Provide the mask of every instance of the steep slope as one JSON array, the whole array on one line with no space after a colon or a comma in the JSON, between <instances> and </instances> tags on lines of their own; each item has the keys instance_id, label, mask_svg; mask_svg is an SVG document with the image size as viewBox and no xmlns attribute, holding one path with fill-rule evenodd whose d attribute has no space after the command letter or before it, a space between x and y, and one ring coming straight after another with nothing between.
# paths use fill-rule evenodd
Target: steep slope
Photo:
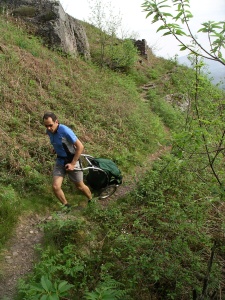
<instances>
[{"instance_id":1,"label":"steep slope","mask_svg":"<svg viewBox=\"0 0 225 300\"><path fill-rule=\"evenodd\" d=\"M43 236L43 232L40 228L39 225L52 220L51 212L44 216L31 213L20 218L14 234L7 244L4 250L1 254L0 267L1 271L0 282L0 299L6 299L13 300L16 295L18 280L27 274L32 271L33 265L38 258L34 248L38 245L42 243ZM106 208L111 201L115 201L123 197L124 197L134 189L137 182L151 166L152 163L163 155L171 150L171 146L163 146L161 145L155 153L148 155L142 165L135 168L134 175L124 175L123 183L111 197L100 201L103 208ZM142 98L144 99L148 90L144 85L143 89ZM168 136L169 140L169 134L168 129L166 129ZM62 218L65 218L65 214L62 213ZM71 218L67 214L66 218Z\"/></svg>"},{"instance_id":2,"label":"steep slope","mask_svg":"<svg viewBox=\"0 0 225 300\"><path fill-rule=\"evenodd\" d=\"M96 66L84 62L80 59L74 59L62 56L45 48L32 36L27 35L22 28L18 28L2 20L0 25L2 33L0 40L1 50L1 103L0 116L2 120L3 144L0 155L4 159L1 166L3 172L8 169L13 174L24 176L26 167L30 162L37 172L46 173L44 166L49 165L49 148L47 144L41 119L44 111L54 110L60 121L72 127L80 138L85 144L86 152L112 157L122 165L130 155L136 158L141 153L148 151L151 144L154 152L155 145L150 142L157 134L161 135L156 127L158 121L151 111L146 109L137 92L135 82L128 77L108 71L100 72ZM37 177L38 173L31 172L25 176Z\"/></svg>"}]
</instances>

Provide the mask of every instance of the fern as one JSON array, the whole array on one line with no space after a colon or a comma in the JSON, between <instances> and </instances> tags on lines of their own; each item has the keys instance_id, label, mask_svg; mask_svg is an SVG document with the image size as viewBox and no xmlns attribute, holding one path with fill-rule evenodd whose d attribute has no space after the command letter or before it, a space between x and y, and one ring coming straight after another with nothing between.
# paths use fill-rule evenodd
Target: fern
<instances>
[{"instance_id":1,"label":"fern","mask_svg":"<svg viewBox=\"0 0 225 300\"><path fill-rule=\"evenodd\" d=\"M113 279L111 276L107 275L97 286L94 291L85 293L85 298L83 299L90 300L110 300L125 299L125 296L127 296L128 292L127 290L123 289L123 284L120 283Z\"/></svg>"}]
</instances>

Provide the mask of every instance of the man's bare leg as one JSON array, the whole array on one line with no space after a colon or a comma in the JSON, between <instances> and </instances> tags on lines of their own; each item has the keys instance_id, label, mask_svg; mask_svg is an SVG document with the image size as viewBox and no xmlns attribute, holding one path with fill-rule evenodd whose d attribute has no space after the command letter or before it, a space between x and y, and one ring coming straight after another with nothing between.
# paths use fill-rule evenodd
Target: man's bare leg
<instances>
[{"instance_id":1,"label":"man's bare leg","mask_svg":"<svg viewBox=\"0 0 225 300\"><path fill-rule=\"evenodd\" d=\"M63 205L67 204L67 201L64 194L63 190L61 189L62 183L64 178L60 176L54 176L53 178L53 182L52 187L55 195L60 201Z\"/></svg>"},{"instance_id":2,"label":"man's bare leg","mask_svg":"<svg viewBox=\"0 0 225 300\"><path fill-rule=\"evenodd\" d=\"M75 184L76 188L84 194L88 199L89 200L93 199L92 198L92 194L88 186L84 184L84 182L82 181L80 182L75 182Z\"/></svg>"}]
</instances>

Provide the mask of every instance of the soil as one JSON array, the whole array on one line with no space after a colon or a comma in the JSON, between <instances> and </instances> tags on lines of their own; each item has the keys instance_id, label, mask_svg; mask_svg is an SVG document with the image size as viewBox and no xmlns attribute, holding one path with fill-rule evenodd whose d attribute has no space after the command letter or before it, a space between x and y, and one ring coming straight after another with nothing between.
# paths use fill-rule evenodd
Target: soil
<instances>
[{"instance_id":1,"label":"soil","mask_svg":"<svg viewBox=\"0 0 225 300\"><path fill-rule=\"evenodd\" d=\"M39 225L47 220L51 220L51 216L42 216L31 214L26 216L22 216L18 223L14 234L6 246L5 251L2 252L0 256L0 300L14 300L16 293L18 280L31 271L34 263L37 258L35 248L38 244L41 244L43 237L43 233ZM133 176L127 176L123 181L123 183L111 197L101 201L103 207L107 207L109 201L116 200L124 196L133 190L138 179ZM171 148L159 145L159 150L155 153L149 156L144 166L137 167L135 174L140 178L147 169L148 171L153 161L160 158L165 152L169 152ZM148 87L143 87L144 94ZM143 99L144 95L142 95Z\"/></svg>"},{"instance_id":2,"label":"soil","mask_svg":"<svg viewBox=\"0 0 225 300\"><path fill-rule=\"evenodd\" d=\"M38 224L42 221L38 215L28 215L22 217L19 221L16 230L14 234L6 246L6 250L1 253L0 270L0 300L13 300L16 292L16 287L18 280L30 271L36 258L35 247L38 243L40 243L43 236L42 230L38 229Z\"/></svg>"}]
</instances>

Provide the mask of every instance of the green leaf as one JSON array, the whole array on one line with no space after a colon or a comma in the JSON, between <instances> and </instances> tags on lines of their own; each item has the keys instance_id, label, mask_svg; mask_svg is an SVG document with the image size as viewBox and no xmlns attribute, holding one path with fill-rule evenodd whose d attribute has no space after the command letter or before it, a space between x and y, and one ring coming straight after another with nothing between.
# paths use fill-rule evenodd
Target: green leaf
<instances>
[{"instance_id":1,"label":"green leaf","mask_svg":"<svg viewBox=\"0 0 225 300\"><path fill-rule=\"evenodd\" d=\"M190 12L189 14L186 14L186 18L189 18L187 19L193 18L193 16Z\"/></svg>"},{"instance_id":2,"label":"green leaf","mask_svg":"<svg viewBox=\"0 0 225 300\"><path fill-rule=\"evenodd\" d=\"M168 28L179 29L180 29L180 26L174 23L168 23L167 26Z\"/></svg>"},{"instance_id":3,"label":"green leaf","mask_svg":"<svg viewBox=\"0 0 225 300\"><path fill-rule=\"evenodd\" d=\"M162 35L165 36L172 34L171 32L167 32Z\"/></svg>"},{"instance_id":4,"label":"green leaf","mask_svg":"<svg viewBox=\"0 0 225 300\"><path fill-rule=\"evenodd\" d=\"M160 30L164 30L168 28L164 25L160 26L157 30L158 33Z\"/></svg>"},{"instance_id":5,"label":"green leaf","mask_svg":"<svg viewBox=\"0 0 225 300\"><path fill-rule=\"evenodd\" d=\"M153 10L152 12L148 12L146 16L147 19L151 14L152 16L153 12Z\"/></svg>"},{"instance_id":6,"label":"green leaf","mask_svg":"<svg viewBox=\"0 0 225 300\"><path fill-rule=\"evenodd\" d=\"M181 11L178 15L173 18L173 19L178 20L183 13Z\"/></svg>"},{"instance_id":7,"label":"green leaf","mask_svg":"<svg viewBox=\"0 0 225 300\"><path fill-rule=\"evenodd\" d=\"M213 28L220 29L222 28L220 24L221 23L213 23L215 24L211 24L211 28L212 28L215 29Z\"/></svg>"},{"instance_id":8,"label":"green leaf","mask_svg":"<svg viewBox=\"0 0 225 300\"><path fill-rule=\"evenodd\" d=\"M86 300L95 300L99 299L99 293L93 292L88 292L85 294Z\"/></svg>"},{"instance_id":9,"label":"green leaf","mask_svg":"<svg viewBox=\"0 0 225 300\"><path fill-rule=\"evenodd\" d=\"M186 46L182 46L180 49L180 51L183 51L187 49L187 47Z\"/></svg>"},{"instance_id":10,"label":"green leaf","mask_svg":"<svg viewBox=\"0 0 225 300\"><path fill-rule=\"evenodd\" d=\"M49 295L49 300L59 300L59 299L58 295L54 294L55 295Z\"/></svg>"},{"instance_id":11,"label":"green leaf","mask_svg":"<svg viewBox=\"0 0 225 300\"><path fill-rule=\"evenodd\" d=\"M66 291L67 291L73 287L73 285L72 284L68 284L68 282L67 281L63 281L62 283L61 281L58 287L58 291L62 293Z\"/></svg>"},{"instance_id":12,"label":"green leaf","mask_svg":"<svg viewBox=\"0 0 225 300\"><path fill-rule=\"evenodd\" d=\"M169 5L161 5L163 6L158 6L159 8L163 8L167 7L171 8L170 7Z\"/></svg>"},{"instance_id":13,"label":"green leaf","mask_svg":"<svg viewBox=\"0 0 225 300\"><path fill-rule=\"evenodd\" d=\"M158 21L159 21L159 16L157 15L155 16L154 17L152 23L154 23Z\"/></svg>"},{"instance_id":14,"label":"green leaf","mask_svg":"<svg viewBox=\"0 0 225 300\"><path fill-rule=\"evenodd\" d=\"M31 285L30 288L35 291L43 292L43 288L42 288L38 285Z\"/></svg>"},{"instance_id":15,"label":"green leaf","mask_svg":"<svg viewBox=\"0 0 225 300\"><path fill-rule=\"evenodd\" d=\"M46 276L42 276L41 279L41 284L43 288L47 291L51 291L52 287L52 283L51 282Z\"/></svg>"},{"instance_id":16,"label":"green leaf","mask_svg":"<svg viewBox=\"0 0 225 300\"><path fill-rule=\"evenodd\" d=\"M168 13L166 13L162 12L162 15L166 17L173 17L172 14Z\"/></svg>"},{"instance_id":17,"label":"green leaf","mask_svg":"<svg viewBox=\"0 0 225 300\"><path fill-rule=\"evenodd\" d=\"M202 28L197 31L198 32L208 32L208 29Z\"/></svg>"},{"instance_id":18,"label":"green leaf","mask_svg":"<svg viewBox=\"0 0 225 300\"><path fill-rule=\"evenodd\" d=\"M39 299L42 300L47 300L48 299L48 295L44 294L46 295L41 295L43 296Z\"/></svg>"},{"instance_id":19,"label":"green leaf","mask_svg":"<svg viewBox=\"0 0 225 300\"><path fill-rule=\"evenodd\" d=\"M186 37L186 33L181 30L176 30L176 34L182 36L184 36L185 35Z\"/></svg>"}]
</instances>

